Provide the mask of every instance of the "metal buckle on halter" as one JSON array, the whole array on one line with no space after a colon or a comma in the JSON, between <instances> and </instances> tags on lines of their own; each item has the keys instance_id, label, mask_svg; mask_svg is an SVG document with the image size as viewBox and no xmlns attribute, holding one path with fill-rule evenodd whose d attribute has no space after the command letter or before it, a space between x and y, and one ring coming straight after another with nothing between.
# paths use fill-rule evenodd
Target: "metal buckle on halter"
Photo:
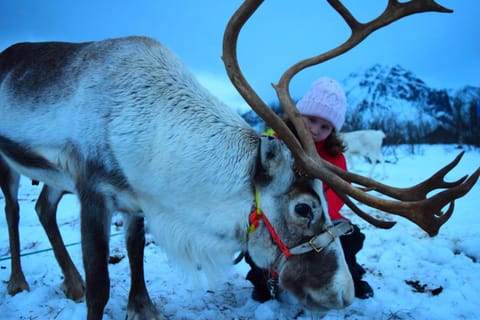
<instances>
[{"instance_id":1,"label":"metal buckle on halter","mask_svg":"<svg viewBox=\"0 0 480 320\"><path fill-rule=\"evenodd\" d=\"M316 240L318 236L313 236L308 242L312 248L316 253L320 253L325 247L326 246L321 247L317 247L315 244L315 240ZM331 241L330 242L334 240L335 238L335 233L330 229L336 227L328 227L321 235L325 234L323 233L327 233L330 235L331 239Z\"/></svg>"},{"instance_id":2,"label":"metal buckle on halter","mask_svg":"<svg viewBox=\"0 0 480 320\"><path fill-rule=\"evenodd\" d=\"M315 236L311 238L308 242L309 244L316 253L320 253L324 248L325 247L316 247L314 243L317 238L317 236Z\"/></svg>"}]
</instances>

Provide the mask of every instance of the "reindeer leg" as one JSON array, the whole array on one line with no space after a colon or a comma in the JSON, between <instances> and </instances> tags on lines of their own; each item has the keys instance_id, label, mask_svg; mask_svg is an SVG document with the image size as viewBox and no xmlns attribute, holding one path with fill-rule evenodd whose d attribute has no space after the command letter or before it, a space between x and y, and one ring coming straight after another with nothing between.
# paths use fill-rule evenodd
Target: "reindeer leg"
<instances>
[{"instance_id":1,"label":"reindeer leg","mask_svg":"<svg viewBox=\"0 0 480 320\"><path fill-rule=\"evenodd\" d=\"M8 228L11 259L11 274L8 283L7 290L10 295L14 295L25 290L29 292L29 287L27 283L21 266L20 251L20 245L18 225L19 225L19 210L18 197L17 199L20 176L9 168L0 156L0 186L5 197L5 211Z\"/></svg>"},{"instance_id":2,"label":"reindeer leg","mask_svg":"<svg viewBox=\"0 0 480 320\"><path fill-rule=\"evenodd\" d=\"M59 230L56 218L56 213L58 204L65 192L52 188L45 184L36 203L35 208L41 223L48 237L53 249L56 258L64 275L64 280L61 287L67 297L75 301L83 299L85 288L84 282L77 269L73 263L65 246Z\"/></svg>"},{"instance_id":3,"label":"reindeer leg","mask_svg":"<svg viewBox=\"0 0 480 320\"><path fill-rule=\"evenodd\" d=\"M161 319L161 318L150 298L146 286L144 276L144 264L143 260L144 256L145 236L144 221L143 217L131 215L127 217L126 230L126 242L129 261L131 272L131 286L127 308L127 319Z\"/></svg>"},{"instance_id":4,"label":"reindeer leg","mask_svg":"<svg viewBox=\"0 0 480 320\"><path fill-rule=\"evenodd\" d=\"M110 285L108 270L109 240L111 216L111 210L106 197L96 190L99 186L93 186L86 190L79 190L79 195L81 207L81 225L82 245L83 261L85 270L86 288L87 320L97 320L102 319L104 309L109 297Z\"/></svg>"},{"instance_id":5,"label":"reindeer leg","mask_svg":"<svg viewBox=\"0 0 480 320\"><path fill-rule=\"evenodd\" d=\"M372 158L374 159L370 159L370 160L372 164L370 170L368 174L368 177L372 177L373 172L376 166L378 160L376 159L378 158Z\"/></svg>"},{"instance_id":6,"label":"reindeer leg","mask_svg":"<svg viewBox=\"0 0 480 320\"><path fill-rule=\"evenodd\" d=\"M381 163L382 169L382 179L386 178L385 166L385 162L384 158L382 154L380 154L379 158Z\"/></svg>"}]
</instances>

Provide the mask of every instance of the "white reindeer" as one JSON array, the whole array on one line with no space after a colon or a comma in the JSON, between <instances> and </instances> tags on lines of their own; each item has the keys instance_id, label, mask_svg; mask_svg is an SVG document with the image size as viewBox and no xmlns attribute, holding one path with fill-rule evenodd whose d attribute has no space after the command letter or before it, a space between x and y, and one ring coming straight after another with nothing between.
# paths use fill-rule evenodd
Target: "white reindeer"
<instances>
[{"instance_id":1,"label":"white reindeer","mask_svg":"<svg viewBox=\"0 0 480 320\"><path fill-rule=\"evenodd\" d=\"M11 46L0 54L0 155L8 171L17 177L21 174L47 184L45 199L53 195L50 205L53 213L62 192L76 193L80 203L83 260L85 271L87 319L101 319L109 296L108 258L110 221L114 211L123 211L129 218L126 229L127 250L131 269L131 285L126 314L131 319L161 319L147 292L143 271L144 217L158 244L192 270L200 268L208 274L217 276L222 266L229 265L235 252L247 250L258 267L276 269L281 287L309 309L320 311L348 306L353 301L353 285L338 237L349 230L348 224L331 226L319 178L324 179L354 211L375 225L389 228L395 223L378 221L362 212L349 200L349 196L375 207L410 219L433 236L452 213L441 213L442 208L471 189L480 174L480 169L471 176L447 185L438 181L459 161L459 157L419 187L398 189L334 168L314 157L316 153L307 142L305 153L293 134L246 85L236 63L235 46L240 28L263 1L246 0L228 23L224 39L224 61L229 75L237 89L283 139L261 137L238 115L206 91L175 56L157 41L143 37L130 37L83 43L22 43ZM358 24L339 1L330 3L352 27L352 36L341 51L349 50L377 28L414 13L444 9L433 1L412 1L388 6L382 14L371 23ZM288 90L288 83L296 71L283 76L277 88L282 104L291 115L292 99L283 92ZM370 186L401 201L386 201L370 195L346 181ZM438 187L449 189L428 199L424 194ZM305 127L294 125L301 141L306 143ZM249 217L258 222L257 229L249 234ZM319 58L329 59L341 53L334 49ZM6 181L5 186L19 187ZM297 70L308 66L302 63Z\"/></svg>"},{"instance_id":2,"label":"white reindeer","mask_svg":"<svg viewBox=\"0 0 480 320\"><path fill-rule=\"evenodd\" d=\"M372 165L367 176L371 177L375 168L377 163L380 163L382 168L382 173L381 177L382 179L386 177L385 171L384 158L382 152L382 146L385 135L383 131L379 130L357 130L359 131L344 132L340 134L347 148L345 152L350 168L354 170L354 163L353 159L355 156L363 158L368 158Z\"/></svg>"}]
</instances>

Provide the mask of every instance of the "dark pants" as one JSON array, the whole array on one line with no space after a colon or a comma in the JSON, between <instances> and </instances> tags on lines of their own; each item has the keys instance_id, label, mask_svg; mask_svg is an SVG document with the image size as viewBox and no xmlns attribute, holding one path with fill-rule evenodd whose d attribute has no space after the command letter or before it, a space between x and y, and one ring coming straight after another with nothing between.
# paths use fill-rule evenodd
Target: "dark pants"
<instances>
[{"instance_id":1,"label":"dark pants","mask_svg":"<svg viewBox=\"0 0 480 320\"><path fill-rule=\"evenodd\" d=\"M365 236L356 225L353 225L353 233L340 237L340 241L343 249L345 258L354 282L360 281L365 272L364 268L358 264L356 259L356 255L363 247Z\"/></svg>"},{"instance_id":2,"label":"dark pants","mask_svg":"<svg viewBox=\"0 0 480 320\"><path fill-rule=\"evenodd\" d=\"M365 238L365 236L356 225L353 225L353 232L347 235L341 236L340 240L344 253L346 261L355 284L360 281L365 272L364 268L357 263L356 254L362 249ZM248 273L246 278L254 285L257 294L267 300L271 298L267 283L269 276L269 271L265 269L262 269L255 265L248 253L245 256L245 261L250 265L251 269Z\"/></svg>"}]
</instances>

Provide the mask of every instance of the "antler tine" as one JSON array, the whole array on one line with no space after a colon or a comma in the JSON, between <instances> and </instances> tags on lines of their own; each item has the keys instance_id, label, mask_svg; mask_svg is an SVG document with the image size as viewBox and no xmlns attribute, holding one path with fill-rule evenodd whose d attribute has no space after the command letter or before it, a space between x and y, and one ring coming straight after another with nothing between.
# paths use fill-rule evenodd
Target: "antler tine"
<instances>
[{"instance_id":1,"label":"antler tine","mask_svg":"<svg viewBox=\"0 0 480 320\"><path fill-rule=\"evenodd\" d=\"M329 184L344 201L353 211L370 223L370 220L364 218L365 213L361 214L349 202L345 201L345 196L342 192L372 207L401 216L415 223L431 236L435 236L438 232L440 228L450 217L453 213L454 205L454 200L464 196L473 186L478 181L480 174L480 167L467 179L462 178L458 181L454 182L455 186L442 186L446 189L427 199L425 193L419 192L415 199L404 200L400 201L392 201L375 197L371 197L363 191L353 187L347 191L342 191L343 185L334 183ZM433 179L440 179L452 168L457 164L463 154L459 154L453 161L431 177L427 181ZM449 203L449 207L445 213L441 211ZM408 187L403 194L408 198ZM387 196L387 192L382 189L381 193ZM362 177L363 178L379 184L378 182ZM395 188L383 185L391 190ZM424 190L421 182L418 186L422 186L420 189ZM431 191L434 188L427 188ZM326 166L331 166L328 162ZM339 170L345 173L347 171Z\"/></svg>"},{"instance_id":2,"label":"antler tine","mask_svg":"<svg viewBox=\"0 0 480 320\"><path fill-rule=\"evenodd\" d=\"M357 206L352 202L352 200L345 195L343 194L338 194L338 195L347 206L355 213L360 217L369 223L375 226L376 227L384 229L389 229L393 227L396 223L397 222L391 221L386 221L380 220L375 218L363 211Z\"/></svg>"},{"instance_id":3,"label":"antler tine","mask_svg":"<svg viewBox=\"0 0 480 320\"><path fill-rule=\"evenodd\" d=\"M404 214L399 214L420 226L424 230L431 236L437 235L440 228L451 216L453 214L454 206L454 199L457 199L463 196L471 189L478 179L480 175L480 167L464 183L449 189L447 189L425 200L409 202L402 202L411 205L411 211ZM449 202L449 207L446 212L442 212L442 208ZM430 212L430 215L426 215L425 212Z\"/></svg>"},{"instance_id":4,"label":"antler tine","mask_svg":"<svg viewBox=\"0 0 480 320\"><path fill-rule=\"evenodd\" d=\"M397 201L376 197L350 185L332 171L328 170L322 163L312 163L312 170L335 191L337 195L341 196L344 201L346 196L351 197L371 207L406 218L415 223L430 235L433 236L437 234L439 229L448 219L452 213L453 207L450 207L446 213L442 213L442 208L449 204L452 206L455 199L462 197L470 190L477 181L480 175L480 167L464 182L454 187L442 191L427 199L412 201ZM350 206L349 202L345 202L355 213L359 213Z\"/></svg>"},{"instance_id":5,"label":"antler tine","mask_svg":"<svg viewBox=\"0 0 480 320\"><path fill-rule=\"evenodd\" d=\"M447 173L449 172L457 165L464 154L464 152L460 152L453 161L438 171L434 174L428 179L410 188L406 188L402 190L402 197L397 199L406 200L417 200L426 198L428 193L435 188L450 188L461 184L467 179L467 175L461 178L456 181L450 182L446 182L444 179Z\"/></svg>"},{"instance_id":6,"label":"antler tine","mask_svg":"<svg viewBox=\"0 0 480 320\"><path fill-rule=\"evenodd\" d=\"M429 178L414 186L406 188L399 188L383 184L375 180L350 172L345 171L328 163L325 164L328 168L345 180L365 187L367 187L361 190L368 191L377 191L383 194L402 201L413 201L426 199L428 193L436 189L454 187L463 183L468 176L465 176L453 182L446 182L444 178L459 162L464 154L464 152L460 152L453 161L435 173Z\"/></svg>"},{"instance_id":7,"label":"antler tine","mask_svg":"<svg viewBox=\"0 0 480 320\"><path fill-rule=\"evenodd\" d=\"M415 206L411 209L407 209L404 214L400 210L396 214L405 217L418 225L431 236L437 235L441 226L450 218L453 213L454 205L454 200L465 195L473 186L480 176L480 168L475 171L466 181L467 176L463 177L455 182L446 182L442 179L453 167L457 165L464 153L462 152L449 164L440 170L431 177L423 182L413 187L404 189L391 187L383 185L386 189L382 190L382 194L391 196L404 201L412 201ZM339 196L351 210L368 222L377 227L384 228L392 228L394 223L375 219L359 209L350 199L343 194L338 194ZM433 190L431 184L436 184L437 187L449 188L427 200L427 193ZM389 194L385 190L393 190L401 193L402 197ZM444 206L449 203L449 207L445 213L441 211ZM360 177L378 184L379 182L360 176ZM374 187L362 191L371 191L377 189Z\"/></svg>"}]
</instances>

